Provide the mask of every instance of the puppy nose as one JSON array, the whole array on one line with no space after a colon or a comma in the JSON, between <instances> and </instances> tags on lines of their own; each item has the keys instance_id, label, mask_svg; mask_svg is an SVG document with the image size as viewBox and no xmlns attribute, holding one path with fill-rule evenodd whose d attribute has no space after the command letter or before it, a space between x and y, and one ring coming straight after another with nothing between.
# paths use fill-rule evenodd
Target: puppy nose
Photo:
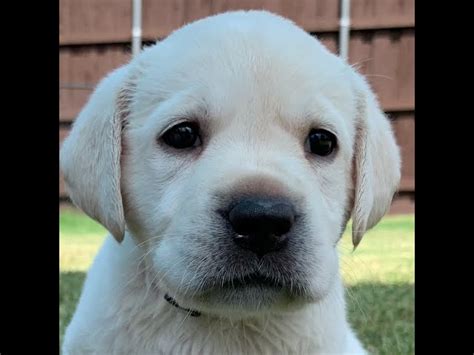
<instances>
[{"instance_id":1,"label":"puppy nose","mask_svg":"<svg viewBox=\"0 0 474 355\"><path fill-rule=\"evenodd\" d=\"M287 238L287 234L293 225L295 217L293 205L289 201L279 198L247 198L242 200L231 209L228 216L230 223L236 234L233 237L235 243L241 247L255 252L259 257L272 251L276 251L282 248L286 244Z\"/></svg>"}]
</instances>

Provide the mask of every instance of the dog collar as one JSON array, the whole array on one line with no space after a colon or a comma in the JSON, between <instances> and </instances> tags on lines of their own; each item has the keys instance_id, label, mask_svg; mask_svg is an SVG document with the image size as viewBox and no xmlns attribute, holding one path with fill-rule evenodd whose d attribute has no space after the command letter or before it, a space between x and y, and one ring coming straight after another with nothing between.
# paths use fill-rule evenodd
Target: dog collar
<instances>
[{"instance_id":1,"label":"dog collar","mask_svg":"<svg viewBox=\"0 0 474 355\"><path fill-rule=\"evenodd\" d=\"M197 317L201 315L202 314L198 311L185 308L181 307L172 297L167 294L165 294L164 297L165 300L169 303L175 307L183 310L189 313L189 315L193 317Z\"/></svg>"}]
</instances>

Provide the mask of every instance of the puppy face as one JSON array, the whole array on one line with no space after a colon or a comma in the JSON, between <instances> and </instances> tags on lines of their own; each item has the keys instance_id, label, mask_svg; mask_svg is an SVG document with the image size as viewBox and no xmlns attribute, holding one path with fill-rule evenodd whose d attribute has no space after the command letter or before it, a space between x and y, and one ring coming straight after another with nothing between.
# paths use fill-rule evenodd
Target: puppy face
<instances>
[{"instance_id":1,"label":"puppy face","mask_svg":"<svg viewBox=\"0 0 474 355\"><path fill-rule=\"evenodd\" d=\"M106 80L103 90L99 87L76 124L62 151L62 166L74 201L92 216L108 227L119 240L126 226L144 251L157 287L171 295L183 306L211 313L248 313L285 310L319 300L326 295L336 277L338 267L336 245L352 212L355 224L354 243L358 243L364 231L380 219L388 206L399 179L399 157L390 128L365 82L346 64L324 49L320 43L290 22L264 12L235 12L208 18L182 28L157 45L146 49L139 57ZM96 163L80 161L76 152L90 135L96 144ZM78 174L77 168L85 164L101 181L95 192Z\"/></svg>"}]
</instances>

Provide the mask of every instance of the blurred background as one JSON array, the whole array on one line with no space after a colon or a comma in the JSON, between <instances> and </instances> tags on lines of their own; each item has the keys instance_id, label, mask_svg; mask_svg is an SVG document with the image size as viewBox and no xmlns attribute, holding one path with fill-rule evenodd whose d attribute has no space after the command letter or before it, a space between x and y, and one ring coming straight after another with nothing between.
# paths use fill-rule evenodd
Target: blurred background
<instances>
[{"instance_id":1,"label":"blurred background","mask_svg":"<svg viewBox=\"0 0 474 355\"><path fill-rule=\"evenodd\" d=\"M414 98L414 0L162 0L60 0L60 101L59 134L61 143L68 134L74 120L101 78L109 72L127 62L142 45L148 45L164 38L173 30L191 21L228 10L265 9L289 18L323 42L330 51L347 58L348 62L365 74L378 96L383 108L390 118L403 158L401 186L392 204L389 216L365 236L357 251L352 253L349 228L340 245L344 280L347 285L350 318L365 344L371 352L382 354L413 354L413 243L415 186L414 181L414 123L415 119ZM61 243L61 336L73 312L80 292L85 274L106 233L102 227L72 207L60 175Z\"/></svg>"}]
</instances>

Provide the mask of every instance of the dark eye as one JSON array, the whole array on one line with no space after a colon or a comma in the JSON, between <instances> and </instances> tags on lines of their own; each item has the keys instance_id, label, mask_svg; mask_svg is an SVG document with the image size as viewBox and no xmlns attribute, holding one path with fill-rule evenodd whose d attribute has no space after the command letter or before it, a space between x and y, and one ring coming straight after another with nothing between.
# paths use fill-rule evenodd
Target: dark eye
<instances>
[{"instance_id":1,"label":"dark eye","mask_svg":"<svg viewBox=\"0 0 474 355\"><path fill-rule=\"evenodd\" d=\"M176 149L183 149L197 146L201 144L199 133L199 128L197 124L192 122L184 122L172 127L165 132L162 136L163 141L168 145Z\"/></svg>"},{"instance_id":2,"label":"dark eye","mask_svg":"<svg viewBox=\"0 0 474 355\"><path fill-rule=\"evenodd\" d=\"M312 129L308 137L306 145L307 146L307 150L314 154L321 156L326 156L332 153L335 148L336 148L337 142L336 136L332 133L328 131L321 129Z\"/></svg>"}]
</instances>

